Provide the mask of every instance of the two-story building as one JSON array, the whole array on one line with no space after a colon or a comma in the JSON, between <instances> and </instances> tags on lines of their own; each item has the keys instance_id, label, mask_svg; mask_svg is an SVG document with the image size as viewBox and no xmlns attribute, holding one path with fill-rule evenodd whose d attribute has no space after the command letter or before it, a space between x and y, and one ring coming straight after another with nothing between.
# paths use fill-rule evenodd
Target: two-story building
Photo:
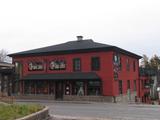
<instances>
[{"instance_id":1,"label":"two-story building","mask_svg":"<svg viewBox=\"0 0 160 120\"><path fill-rule=\"evenodd\" d=\"M17 76L17 89L18 95L22 97L50 99L75 100L81 100L104 101L116 102L121 101L130 101L135 99L137 86L139 77L139 60L141 56L125 50L118 47L100 43L95 42L90 39L83 40L83 36L77 36L77 40L51 46L30 50L8 55L13 58L13 63L15 64Z\"/></svg>"}]
</instances>

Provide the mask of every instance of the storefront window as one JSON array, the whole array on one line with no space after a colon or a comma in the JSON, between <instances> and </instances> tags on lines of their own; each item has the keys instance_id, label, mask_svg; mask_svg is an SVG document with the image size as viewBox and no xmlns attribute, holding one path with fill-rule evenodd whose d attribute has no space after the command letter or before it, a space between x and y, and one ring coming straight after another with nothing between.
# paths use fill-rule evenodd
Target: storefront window
<instances>
[{"instance_id":1,"label":"storefront window","mask_svg":"<svg viewBox=\"0 0 160 120\"><path fill-rule=\"evenodd\" d=\"M88 95L100 95L101 94L101 90L100 89L101 85L100 81L89 81L88 84Z\"/></svg>"},{"instance_id":2,"label":"storefront window","mask_svg":"<svg viewBox=\"0 0 160 120\"><path fill-rule=\"evenodd\" d=\"M73 85L73 92L72 90L73 95L77 95L81 96L84 95L84 82L78 81L76 82L74 82Z\"/></svg>"},{"instance_id":3,"label":"storefront window","mask_svg":"<svg viewBox=\"0 0 160 120\"><path fill-rule=\"evenodd\" d=\"M25 83L24 88L25 95L26 94L35 94L35 86L33 85L35 85L33 81L25 81L24 85Z\"/></svg>"},{"instance_id":4,"label":"storefront window","mask_svg":"<svg viewBox=\"0 0 160 120\"><path fill-rule=\"evenodd\" d=\"M35 93L40 94L48 94L48 86L47 81L38 81L36 84L36 88L37 92Z\"/></svg>"},{"instance_id":5,"label":"storefront window","mask_svg":"<svg viewBox=\"0 0 160 120\"><path fill-rule=\"evenodd\" d=\"M49 84L49 94L53 95L54 93L54 82L52 80Z\"/></svg>"}]
</instances>

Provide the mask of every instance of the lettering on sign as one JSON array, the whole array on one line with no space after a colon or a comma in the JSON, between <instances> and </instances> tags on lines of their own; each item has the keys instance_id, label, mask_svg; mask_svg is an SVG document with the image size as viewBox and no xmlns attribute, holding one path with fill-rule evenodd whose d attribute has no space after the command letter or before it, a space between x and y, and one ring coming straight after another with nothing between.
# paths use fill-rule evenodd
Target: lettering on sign
<instances>
[{"instance_id":1,"label":"lettering on sign","mask_svg":"<svg viewBox=\"0 0 160 120\"><path fill-rule=\"evenodd\" d=\"M66 64L65 60L54 60L50 62L50 70L65 70L66 68Z\"/></svg>"},{"instance_id":2,"label":"lettering on sign","mask_svg":"<svg viewBox=\"0 0 160 120\"><path fill-rule=\"evenodd\" d=\"M29 65L29 71L33 71L42 70L44 69L43 63L41 62L30 62Z\"/></svg>"}]
</instances>

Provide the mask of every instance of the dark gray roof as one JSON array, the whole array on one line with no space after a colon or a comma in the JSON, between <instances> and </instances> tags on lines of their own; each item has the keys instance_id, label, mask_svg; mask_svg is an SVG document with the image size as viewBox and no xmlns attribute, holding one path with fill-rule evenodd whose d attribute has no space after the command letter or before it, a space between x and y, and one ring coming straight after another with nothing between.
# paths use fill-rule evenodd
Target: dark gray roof
<instances>
[{"instance_id":1,"label":"dark gray roof","mask_svg":"<svg viewBox=\"0 0 160 120\"><path fill-rule=\"evenodd\" d=\"M99 76L95 73L91 72L83 73L85 72L76 72L74 73L64 73L48 74L30 74L22 78L22 80L47 80L45 79L50 80L100 80Z\"/></svg>"},{"instance_id":2,"label":"dark gray roof","mask_svg":"<svg viewBox=\"0 0 160 120\"><path fill-rule=\"evenodd\" d=\"M23 56L34 55L51 54L61 54L76 53L89 52L94 51L98 52L99 51L114 50L118 50L118 52L121 52L126 54L131 55L135 57L139 58L141 57L135 54L125 50L117 47L115 46L99 43L92 41L94 40L89 39L88 40L72 41L71 41L64 43L56 45L54 45L46 47L35 49L21 52L10 54L9 56L13 57L14 56Z\"/></svg>"}]
</instances>

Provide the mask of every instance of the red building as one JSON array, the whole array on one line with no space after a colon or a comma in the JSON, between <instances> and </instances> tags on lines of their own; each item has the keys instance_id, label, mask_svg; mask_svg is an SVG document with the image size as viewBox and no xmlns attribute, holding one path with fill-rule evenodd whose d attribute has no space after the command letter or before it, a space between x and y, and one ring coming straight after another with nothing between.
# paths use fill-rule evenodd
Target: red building
<instances>
[{"instance_id":1,"label":"red building","mask_svg":"<svg viewBox=\"0 0 160 120\"><path fill-rule=\"evenodd\" d=\"M42 48L21 52L13 54L10 54L16 67L17 79L17 86L19 93L21 97L27 96L27 97L31 96L35 98L55 99L72 100L82 100L109 101L113 102L124 101L135 99L137 86L139 77L139 62L140 56L133 53L117 47L109 45L98 43L90 39L84 40L82 36L77 36L78 40L74 41L70 41L65 43Z\"/></svg>"}]
</instances>

